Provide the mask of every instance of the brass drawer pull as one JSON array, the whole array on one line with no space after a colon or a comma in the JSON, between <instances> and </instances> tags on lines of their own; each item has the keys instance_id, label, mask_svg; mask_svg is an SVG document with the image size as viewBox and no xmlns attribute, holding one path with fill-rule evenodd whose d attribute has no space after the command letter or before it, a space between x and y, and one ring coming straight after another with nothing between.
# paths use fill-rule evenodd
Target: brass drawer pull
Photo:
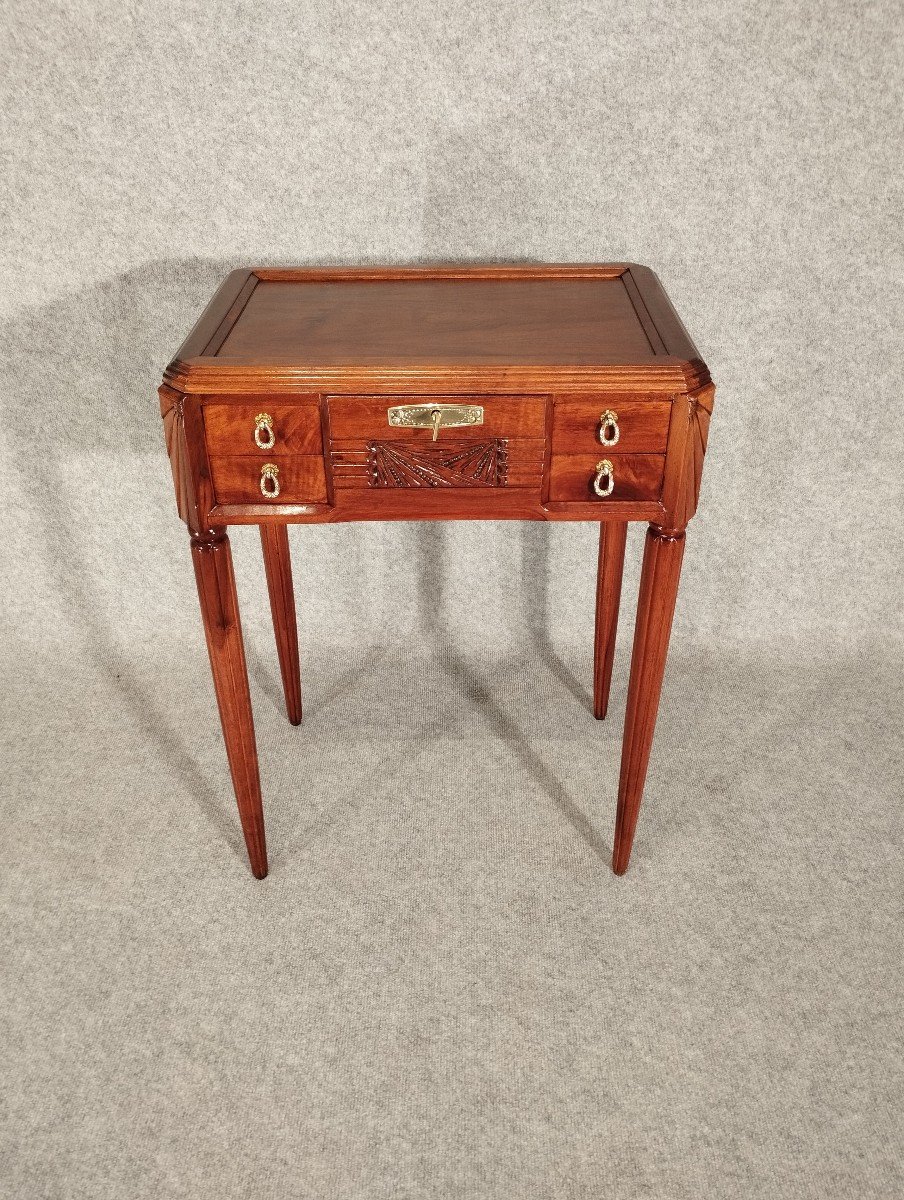
<instances>
[{"instance_id":1,"label":"brass drawer pull","mask_svg":"<svg viewBox=\"0 0 904 1200\"><path fill-rule=\"evenodd\" d=\"M440 403L432 404L409 404L390 407L387 411L388 425L396 427L423 428L433 429L432 441L436 441L441 427L456 427L482 425L484 420L483 406Z\"/></svg>"},{"instance_id":2,"label":"brass drawer pull","mask_svg":"<svg viewBox=\"0 0 904 1200\"><path fill-rule=\"evenodd\" d=\"M620 431L617 413L611 410L607 410L601 414L599 431L598 436L602 445L609 447L616 445L620 437Z\"/></svg>"},{"instance_id":3,"label":"brass drawer pull","mask_svg":"<svg viewBox=\"0 0 904 1200\"><path fill-rule=\"evenodd\" d=\"M261 468L260 487L261 493L267 498L275 498L279 496L280 492L280 485L278 480L279 468L276 464L268 463Z\"/></svg>"},{"instance_id":4,"label":"brass drawer pull","mask_svg":"<svg viewBox=\"0 0 904 1200\"><path fill-rule=\"evenodd\" d=\"M275 443L275 433L273 427L273 418L267 413L260 413L255 417L254 440L257 446L262 449L268 449L273 447Z\"/></svg>"},{"instance_id":5,"label":"brass drawer pull","mask_svg":"<svg viewBox=\"0 0 904 1200\"><path fill-rule=\"evenodd\" d=\"M595 476L593 480L593 489L597 496L604 498L609 496L613 491L615 484L613 463L607 458L597 463Z\"/></svg>"}]
</instances>

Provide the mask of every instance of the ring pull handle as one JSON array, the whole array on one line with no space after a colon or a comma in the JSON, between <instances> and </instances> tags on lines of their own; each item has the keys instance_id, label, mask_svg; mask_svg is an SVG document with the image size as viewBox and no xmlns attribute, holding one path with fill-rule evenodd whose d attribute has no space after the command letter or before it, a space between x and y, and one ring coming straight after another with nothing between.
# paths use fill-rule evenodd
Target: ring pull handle
<instances>
[{"instance_id":1,"label":"ring pull handle","mask_svg":"<svg viewBox=\"0 0 904 1200\"><path fill-rule=\"evenodd\" d=\"M278 497L280 493L280 485L278 480L279 468L276 464L268 463L261 468L260 489L263 496L269 499Z\"/></svg>"},{"instance_id":2,"label":"ring pull handle","mask_svg":"<svg viewBox=\"0 0 904 1200\"><path fill-rule=\"evenodd\" d=\"M254 440L257 446L262 449L268 449L273 447L275 443L275 433L273 427L273 418L267 413L260 413L255 417Z\"/></svg>"},{"instance_id":3,"label":"ring pull handle","mask_svg":"<svg viewBox=\"0 0 904 1200\"><path fill-rule=\"evenodd\" d=\"M607 447L615 446L619 442L620 434L617 413L610 409L602 413L600 419L600 425L598 434L600 443Z\"/></svg>"},{"instance_id":4,"label":"ring pull handle","mask_svg":"<svg viewBox=\"0 0 904 1200\"><path fill-rule=\"evenodd\" d=\"M604 498L612 494L615 484L613 464L610 460L604 459L597 464L595 477L592 482L593 489L597 496Z\"/></svg>"}]
</instances>

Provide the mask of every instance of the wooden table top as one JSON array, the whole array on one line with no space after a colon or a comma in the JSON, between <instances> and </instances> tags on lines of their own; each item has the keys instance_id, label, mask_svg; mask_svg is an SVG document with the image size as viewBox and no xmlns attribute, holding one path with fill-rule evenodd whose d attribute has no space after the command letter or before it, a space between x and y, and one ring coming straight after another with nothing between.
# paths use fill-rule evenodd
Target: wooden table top
<instances>
[{"instance_id":1,"label":"wooden table top","mask_svg":"<svg viewBox=\"0 0 904 1200\"><path fill-rule=\"evenodd\" d=\"M568 388L615 382L666 391L696 387L710 380L705 366L652 270L630 264L387 268L259 268L232 272L166 371L170 381L186 391L253 390L265 381L268 387L400 388L406 377L422 382L432 374L466 389L479 374L482 390L552 386Z\"/></svg>"}]
</instances>

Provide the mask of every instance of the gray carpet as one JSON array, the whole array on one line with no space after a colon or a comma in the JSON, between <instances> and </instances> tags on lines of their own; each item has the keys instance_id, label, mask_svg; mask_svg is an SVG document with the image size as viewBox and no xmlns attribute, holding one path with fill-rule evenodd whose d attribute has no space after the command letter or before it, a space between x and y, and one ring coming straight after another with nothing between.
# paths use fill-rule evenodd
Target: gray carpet
<instances>
[{"instance_id":1,"label":"gray carpet","mask_svg":"<svg viewBox=\"0 0 904 1200\"><path fill-rule=\"evenodd\" d=\"M879 650L838 661L808 651L708 652L681 640L675 647L633 865L621 881L609 871L624 673L617 672L615 712L599 726L588 711L589 656L539 644L521 658L468 658L445 638L411 653L305 654L306 721L294 731L282 715L274 651L259 637L250 648L271 849L271 877L258 884L246 870L202 647L159 640L153 654L109 651L107 662L12 663L3 697L5 729L14 731L7 767L2 858L4 1052L0 1061L4 1115L0 1186L9 1197L663 1197L892 1197L900 1192L901 764L897 753L902 679Z\"/></svg>"}]
</instances>

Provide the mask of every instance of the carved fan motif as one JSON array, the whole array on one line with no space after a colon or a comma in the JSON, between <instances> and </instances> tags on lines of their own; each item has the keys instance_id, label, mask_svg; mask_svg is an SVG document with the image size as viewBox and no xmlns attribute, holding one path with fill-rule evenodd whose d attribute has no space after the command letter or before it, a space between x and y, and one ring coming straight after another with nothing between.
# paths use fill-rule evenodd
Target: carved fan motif
<instances>
[{"instance_id":1,"label":"carved fan motif","mask_svg":"<svg viewBox=\"0 0 904 1200\"><path fill-rule=\"evenodd\" d=\"M451 441L432 443L401 441L373 442L368 444L369 483L371 487L496 487L505 485L507 470L507 444L505 438L481 442Z\"/></svg>"},{"instance_id":2,"label":"carved fan motif","mask_svg":"<svg viewBox=\"0 0 904 1200\"><path fill-rule=\"evenodd\" d=\"M178 514L182 520L188 522L192 501L191 476L187 458L187 451L182 409L182 397L168 388L162 387L158 391L160 396L165 438L174 481Z\"/></svg>"}]
</instances>

